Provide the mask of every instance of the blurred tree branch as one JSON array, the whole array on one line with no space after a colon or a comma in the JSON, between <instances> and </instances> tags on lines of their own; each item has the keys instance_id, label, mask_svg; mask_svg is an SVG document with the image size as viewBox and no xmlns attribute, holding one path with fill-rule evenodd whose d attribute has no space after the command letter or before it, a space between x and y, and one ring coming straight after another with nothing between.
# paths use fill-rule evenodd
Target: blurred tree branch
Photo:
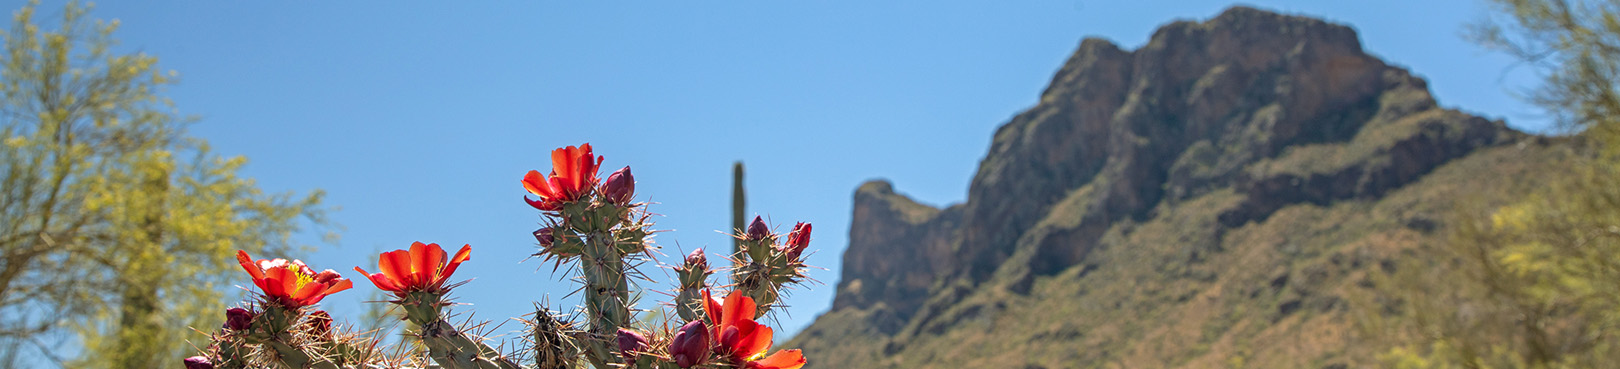
<instances>
[{"instance_id":1,"label":"blurred tree branch","mask_svg":"<svg viewBox=\"0 0 1620 369\"><path fill-rule=\"evenodd\" d=\"M260 254L284 252L296 246L290 237L304 225L326 225L319 191L304 195L263 193L251 179L236 176L246 159L214 155L205 141L184 136L190 120L178 114L161 89L175 82L176 73L160 71L153 55L113 53L117 21L88 20L88 8L71 3L64 8L58 30L43 30L35 21L35 2L17 11L6 35L0 78L0 339L13 347L0 354L18 355L17 341L34 346L48 357L60 356L38 337L52 333L74 335L82 351L63 365L129 368L170 366L188 349L181 340L152 337L186 337L189 327L210 328L223 318L216 306L232 266L229 255L236 248Z\"/></svg>"}]
</instances>

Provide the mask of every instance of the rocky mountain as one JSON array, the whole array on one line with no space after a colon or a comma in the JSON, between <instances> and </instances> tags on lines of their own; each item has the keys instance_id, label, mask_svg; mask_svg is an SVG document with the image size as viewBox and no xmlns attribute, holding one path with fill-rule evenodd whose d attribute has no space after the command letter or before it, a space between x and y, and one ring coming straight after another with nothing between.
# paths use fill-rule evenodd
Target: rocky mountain
<instances>
[{"instance_id":1,"label":"rocky mountain","mask_svg":"<svg viewBox=\"0 0 1620 369\"><path fill-rule=\"evenodd\" d=\"M1127 51L1102 39L1086 39L1055 75L1039 102L1000 127L972 182L966 202L940 209L912 201L881 180L862 184L854 195L854 217L833 307L786 346L803 348L815 368L933 367L1066 368L1229 367L1339 368L1366 365L1375 352L1359 349L1353 315L1371 273L1387 272L1395 258L1441 239L1458 203L1508 197L1558 155L1543 139L1507 129L1504 124L1437 105L1424 80L1364 52L1353 28L1310 18L1236 6L1206 21L1178 21L1159 28L1143 48Z\"/></svg>"}]
</instances>

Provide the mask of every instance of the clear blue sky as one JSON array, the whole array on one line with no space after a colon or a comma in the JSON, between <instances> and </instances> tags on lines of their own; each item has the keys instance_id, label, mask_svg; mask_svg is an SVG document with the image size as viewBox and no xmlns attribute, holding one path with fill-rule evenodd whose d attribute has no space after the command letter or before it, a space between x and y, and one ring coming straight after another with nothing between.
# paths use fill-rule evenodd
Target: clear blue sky
<instances>
[{"instance_id":1,"label":"clear blue sky","mask_svg":"<svg viewBox=\"0 0 1620 369\"><path fill-rule=\"evenodd\" d=\"M179 71L183 82L167 92L181 111L203 118L191 131L225 154L248 156L252 163L243 171L271 191L326 189L335 221L345 226L340 244L300 257L316 267L347 271L378 250L402 248L415 241L474 245L473 258L456 276L476 279L455 293L484 319L499 320L524 314L545 294L557 300L575 287L537 261L519 263L533 248L538 213L523 203L519 179L527 170L549 170L548 149L590 141L606 160L604 172L632 165L641 199L654 201L662 230L657 240L671 256L698 247L730 247L720 230L729 228L730 163L746 161L750 213L763 214L783 232L796 220L816 224L810 264L826 267L809 274L826 284L797 292L780 321L781 338L789 337L830 305L847 236L853 190L866 179L889 178L899 191L936 206L960 201L996 127L1033 103L1054 72L1085 36L1101 36L1128 48L1140 47L1155 28L1174 19L1207 19L1232 3L1224 1L904 1L510 1L469 3L348 1L280 3L225 1L146 1L97 4L94 17L121 19L122 49L159 55L162 68ZM1459 37L1463 25L1487 12L1480 1L1255 1L1261 7L1322 17L1356 27L1368 51L1428 78L1441 104L1507 120L1517 128L1544 129L1545 120L1510 92L1534 81L1528 70L1509 73L1510 59L1483 51ZM373 286L359 281L357 290L340 293L322 303L340 317L355 314ZM59 15L60 0L41 5L42 17Z\"/></svg>"}]
</instances>

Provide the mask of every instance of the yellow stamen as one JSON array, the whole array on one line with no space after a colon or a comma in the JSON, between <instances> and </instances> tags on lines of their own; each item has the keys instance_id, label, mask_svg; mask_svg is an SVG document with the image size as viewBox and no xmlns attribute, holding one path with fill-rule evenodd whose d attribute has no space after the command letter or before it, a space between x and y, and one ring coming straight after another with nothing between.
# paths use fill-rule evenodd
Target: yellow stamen
<instances>
[{"instance_id":1,"label":"yellow stamen","mask_svg":"<svg viewBox=\"0 0 1620 369\"><path fill-rule=\"evenodd\" d=\"M306 272L297 266L295 265L288 265L287 269L291 270L297 276L294 287L290 293L300 290L307 284L313 282L314 275Z\"/></svg>"}]
</instances>

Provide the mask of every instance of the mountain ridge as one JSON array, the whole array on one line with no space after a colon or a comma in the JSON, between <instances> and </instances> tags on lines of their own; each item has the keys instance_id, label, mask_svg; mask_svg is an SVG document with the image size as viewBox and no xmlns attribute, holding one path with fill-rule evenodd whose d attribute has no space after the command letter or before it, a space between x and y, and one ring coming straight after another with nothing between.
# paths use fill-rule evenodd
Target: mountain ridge
<instances>
[{"instance_id":1,"label":"mountain ridge","mask_svg":"<svg viewBox=\"0 0 1620 369\"><path fill-rule=\"evenodd\" d=\"M1295 214L1301 208L1332 209L1345 206L1379 206L1444 167L1474 165L1456 161L1491 154L1511 146L1536 152L1520 157L1547 156L1544 140L1509 129L1503 123L1440 107L1420 77L1365 53L1353 28L1316 19L1238 6L1205 21L1177 21L1158 28L1145 46L1128 52L1103 39L1086 38L1053 77L1037 103L998 128L970 186L967 201L941 208L916 203L882 181L866 182L855 191L850 239L832 309L790 342L827 367L959 366L963 361L941 361L936 358L963 354L929 350L947 336L968 334L985 322L1021 324L1006 301L1045 301L1051 290L1100 272L1189 280L1169 287L1191 296L1228 286L1227 276L1242 274L1209 263L1246 250L1232 237L1292 219L1273 219L1278 213ZM1425 241L1438 237L1445 216L1429 213L1386 226ZM1342 318L1345 295L1315 300L1268 301L1274 310L1295 312L1315 303ZM1146 337L1123 335L1124 342L1083 343L1084 331L1059 327L1046 338L1083 347L1132 345ZM1158 274L1098 262L1136 249L1167 253L1170 259L1131 259ZM1393 256L1357 255L1358 264L1341 275L1306 277L1325 287ZM1104 296L1078 295L1080 304L1136 299L1133 291ZM1162 246L1136 246L1137 239L1176 235ZM1345 253L1353 242L1320 244L1323 253ZM1288 286L1291 272L1257 283ZM1533 171L1532 167L1501 163L1489 170ZM1140 235L1140 228L1169 227L1162 235ZM1395 232L1371 226L1360 238ZM1160 309L1188 306L1181 295ZM1127 356L1115 351L1094 358L1122 359Z\"/></svg>"}]
</instances>

